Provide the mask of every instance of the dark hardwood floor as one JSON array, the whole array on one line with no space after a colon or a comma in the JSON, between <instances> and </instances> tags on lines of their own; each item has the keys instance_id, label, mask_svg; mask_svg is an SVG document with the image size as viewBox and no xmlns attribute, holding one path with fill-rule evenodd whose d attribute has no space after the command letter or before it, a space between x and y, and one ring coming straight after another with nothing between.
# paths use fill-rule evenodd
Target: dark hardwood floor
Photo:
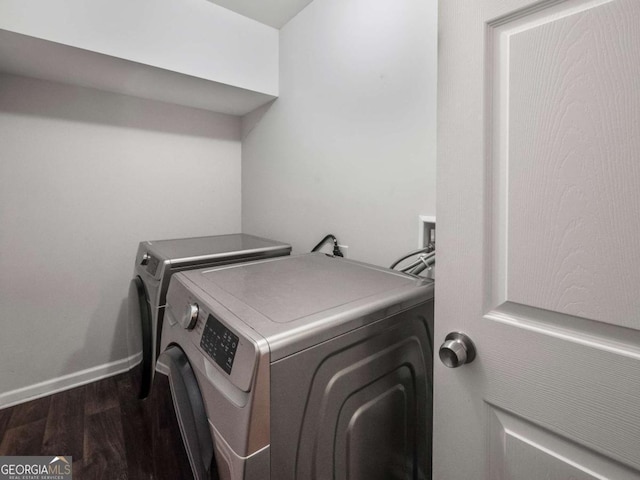
<instances>
[{"instance_id":1,"label":"dark hardwood floor","mask_svg":"<svg viewBox=\"0 0 640 480\"><path fill-rule=\"evenodd\" d=\"M73 456L73 479L133 479L180 480L193 478L174 413L167 379L162 374L156 377L152 395L144 401L137 401L129 374L124 374L5 409L0 410L0 456L21 455Z\"/></svg>"}]
</instances>

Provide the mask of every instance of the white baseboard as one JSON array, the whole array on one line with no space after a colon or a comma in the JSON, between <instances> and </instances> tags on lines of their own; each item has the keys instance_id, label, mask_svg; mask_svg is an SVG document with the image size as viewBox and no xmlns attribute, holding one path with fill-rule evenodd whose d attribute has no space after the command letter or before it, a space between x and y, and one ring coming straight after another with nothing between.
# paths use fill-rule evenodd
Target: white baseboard
<instances>
[{"instance_id":1,"label":"white baseboard","mask_svg":"<svg viewBox=\"0 0 640 480\"><path fill-rule=\"evenodd\" d=\"M0 394L0 410L9 407L76 387L119 374L129 370L129 366L140 360L135 357L141 357L141 352L130 357L119 360L62 376L49 380Z\"/></svg>"}]
</instances>

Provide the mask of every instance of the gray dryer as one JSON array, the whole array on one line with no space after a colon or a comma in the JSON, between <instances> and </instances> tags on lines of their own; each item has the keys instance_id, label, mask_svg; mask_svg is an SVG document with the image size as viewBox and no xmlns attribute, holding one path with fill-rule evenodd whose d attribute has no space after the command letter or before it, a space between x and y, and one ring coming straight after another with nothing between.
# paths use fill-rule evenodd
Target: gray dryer
<instances>
[{"instance_id":1,"label":"gray dryer","mask_svg":"<svg viewBox=\"0 0 640 480\"><path fill-rule=\"evenodd\" d=\"M180 273L172 278L167 297L167 321L163 330L158 370L168 375L183 438L196 478L210 478L216 470L221 480L304 480L321 479L378 480L431 478L431 447L433 315L433 281L345 259L317 253Z\"/></svg>"},{"instance_id":2,"label":"gray dryer","mask_svg":"<svg viewBox=\"0 0 640 480\"><path fill-rule=\"evenodd\" d=\"M134 266L134 271L129 290L129 311L128 334L129 368L140 398L146 398L150 389L157 356L163 323L166 295L171 277L176 272L193 269L273 257L290 254L291 249L290 245L246 234L229 234L223 235L198 237L153 241L144 241L139 244Z\"/></svg>"}]
</instances>

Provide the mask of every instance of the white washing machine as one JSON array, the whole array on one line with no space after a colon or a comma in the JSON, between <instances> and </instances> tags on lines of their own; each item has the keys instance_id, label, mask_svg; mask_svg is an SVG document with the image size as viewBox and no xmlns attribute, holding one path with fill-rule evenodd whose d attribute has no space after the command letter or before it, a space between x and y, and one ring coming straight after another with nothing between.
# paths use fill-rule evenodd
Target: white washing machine
<instances>
[{"instance_id":1,"label":"white washing machine","mask_svg":"<svg viewBox=\"0 0 640 480\"><path fill-rule=\"evenodd\" d=\"M433 308L433 281L320 253L313 253L223 267L182 272L172 277L167 297L167 312L157 369L168 376L176 413L195 479L248 480L357 480L428 479L431 473Z\"/></svg>"},{"instance_id":2,"label":"white washing machine","mask_svg":"<svg viewBox=\"0 0 640 480\"><path fill-rule=\"evenodd\" d=\"M128 344L131 373L137 386L139 398L146 398L149 392L157 358L165 308L166 295L171 276L177 272L210 266L235 263L290 254L291 249L290 245L246 234L225 235L141 242L136 256L133 278L130 283L129 298Z\"/></svg>"}]
</instances>

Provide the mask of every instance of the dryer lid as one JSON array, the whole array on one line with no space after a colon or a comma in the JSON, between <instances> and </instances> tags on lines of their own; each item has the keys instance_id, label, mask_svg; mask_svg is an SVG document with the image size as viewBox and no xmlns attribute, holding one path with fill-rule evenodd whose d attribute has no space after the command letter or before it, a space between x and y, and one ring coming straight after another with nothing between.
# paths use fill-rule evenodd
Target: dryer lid
<instances>
[{"instance_id":1,"label":"dryer lid","mask_svg":"<svg viewBox=\"0 0 640 480\"><path fill-rule=\"evenodd\" d=\"M218 259L222 260L232 257L250 257L257 256L263 253L283 250L283 255L291 251L290 245L246 234L223 235L166 240L148 242L149 248L154 254L165 260L169 260L173 265L200 260L214 261Z\"/></svg>"}]
</instances>

